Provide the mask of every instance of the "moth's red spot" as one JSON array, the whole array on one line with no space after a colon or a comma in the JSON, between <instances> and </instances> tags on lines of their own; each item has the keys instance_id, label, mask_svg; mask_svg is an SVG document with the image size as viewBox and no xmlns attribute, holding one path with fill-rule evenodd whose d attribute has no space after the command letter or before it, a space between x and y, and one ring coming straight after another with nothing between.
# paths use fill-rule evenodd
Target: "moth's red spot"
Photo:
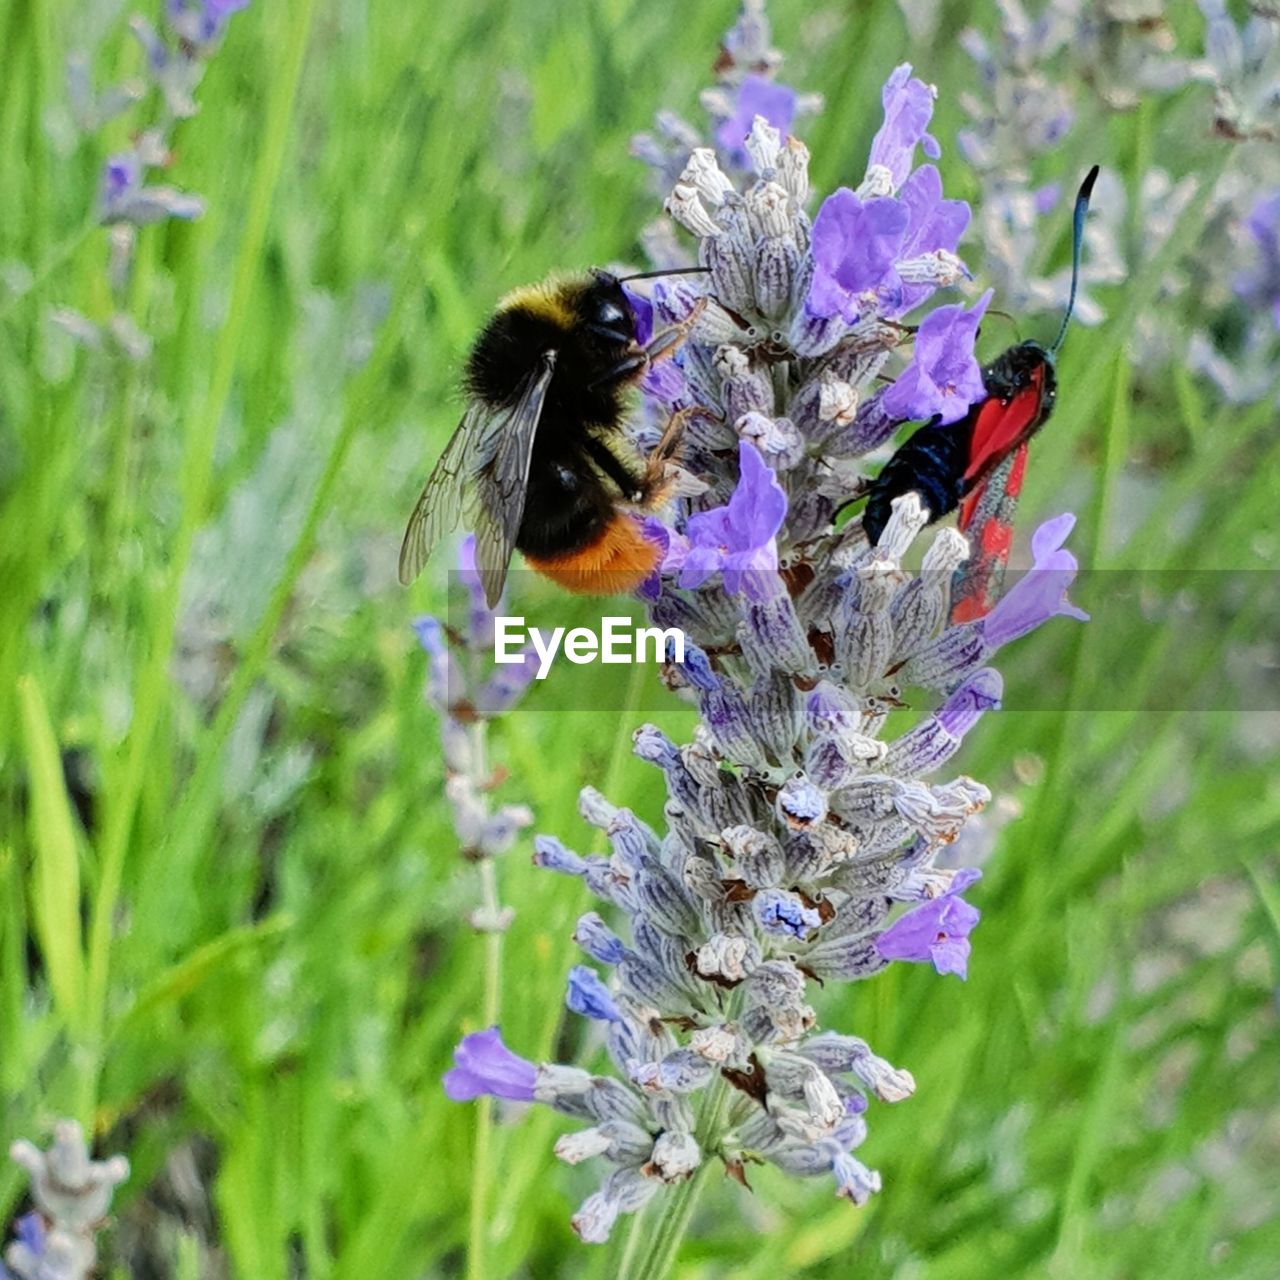
<instances>
[{"instance_id":1,"label":"moth's red spot","mask_svg":"<svg viewBox=\"0 0 1280 1280\"><path fill-rule=\"evenodd\" d=\"M984 560L995 560L1006 562L1012 546L1013 530L1011 526L992 520L985 525L981 532L981 548Z\"/></svg>"},{"instance_id":2,"label":"moth's red spot","mask_svg":"<svg viewBox=\"0 0 1280 1280\"><path fill-rule=\"evenodd\" d=\"M1028 454L1028 450L1024 445L1017 451L1005 489L1006 495L1013 498L1019 497L1025 476Z\"/></svg>"},{"instance_id":3,"label":"moth's red spot","mask_svg":"<svg viewBox=\"0 0 1280 1280\"><path fill-rule=\"evenodd\" d=\"M989 607L980 595L971 595L955 603L951 612L951 622L956 625L977 621L986 615L989 611Z\"/></svg>"}]
</instances>

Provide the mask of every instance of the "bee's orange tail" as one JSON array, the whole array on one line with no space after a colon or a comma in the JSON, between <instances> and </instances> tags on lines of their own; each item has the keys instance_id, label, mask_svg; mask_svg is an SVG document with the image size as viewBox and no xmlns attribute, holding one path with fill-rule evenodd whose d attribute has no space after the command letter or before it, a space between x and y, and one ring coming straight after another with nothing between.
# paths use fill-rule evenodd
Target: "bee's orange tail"
<instances>
[{"instance_id":1,"label":"bee's orange tail","mask_svg":"<svg viewBox=\"0 0 1280 1280\"><path fill-rule=\"evenodd\" d=\"M591 543L577 550L549 558L524 557L529 566L555 582L563 589L576 594L611 595L630 593L657 568L663 552L658 545L644 537L639 521L627 512L617 511L598 537Z\"/></svg>"}]
</instances>

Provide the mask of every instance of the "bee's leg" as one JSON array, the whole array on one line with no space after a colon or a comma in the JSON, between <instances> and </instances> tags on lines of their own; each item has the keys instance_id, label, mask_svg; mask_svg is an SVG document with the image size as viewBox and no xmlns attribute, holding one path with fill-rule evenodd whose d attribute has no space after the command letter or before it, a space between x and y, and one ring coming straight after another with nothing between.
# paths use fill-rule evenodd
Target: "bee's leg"
<instances>
[{"instance_id":1,"label":"bee's leg","mask_svg":"<svg viewBox=\"0 0 1280 1280\"><path fill-rule=\"evenodd\" d=\"M675 455L683 439L687 425L693 417L704 417L719 421L717 415L702 406L688 406L672 412L658 442L647 457L644 475L640 487L641 505L651 505L658 501L667 484L666 465Z\"/></svg>"},{"instance_id":2,"label":"bee's leg","mask_svg":"<svg viewBox=\"0 0 1280 1280\"><path fill-rule=\"evenodd\" d=\"M608 446L596 437L588 436L585 443L586 450L591 460L607 478L615 484L624 500L631 502L638 502L643 495L644 479L636 475L629 466L616 456Z\"/></svg>"},{"instance_id":3,"label":"bee's leg","mask_svg":"<svg viewBox=\"0 0 1280 1280\"><path fill-rule=\"evenodd\" d=\"M685 320L671 326L654 335L649 343L644 349L644 353L649 363L655 363L672 355L686 340L706 306L706 298L698 300Z\"/></svg>"}]
</instances>

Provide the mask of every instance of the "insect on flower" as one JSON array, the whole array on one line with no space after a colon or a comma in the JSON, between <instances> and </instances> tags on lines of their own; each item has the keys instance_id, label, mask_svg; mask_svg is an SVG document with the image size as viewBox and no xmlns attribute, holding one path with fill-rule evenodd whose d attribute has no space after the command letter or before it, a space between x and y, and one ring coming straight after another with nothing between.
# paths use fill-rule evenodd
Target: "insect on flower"
<instances>
[{"instance_id":1,"label":"insect on flower","mask_svg":"<svg viewBox=\"0 0 1280 1280\"><path fill-rule=\"evenodd\" d=\"M959 623L982 616L990 610L1012 539L1011 520L1024 477L1028 443L1053 413L1057 391L1055 360L1065 338L1077 292L1084 220L1099 167L1094 165L1084 179L1076 199L1073 224L1072 282L1066 310L1056 339L1048 349L1032 339L1012 346L981 372L985 394L955 423L940 424L936 417L912 435L887 462L869 490L862 524L872 545L877 544L889 520L893 500L908 492L917 491L934 522L959 506L958 527L970 537L974 549L970 562L959 571L952 592L952 618Z\"/></svg>"},{"instance_id":2,"label":"insect on flower","mask_svg":"<svg viewBox=\"0 0 1280 1280\"><path fill-rule=\"evenodd\" d=\"M471 350L464 377L469 406L429 478L408 523L399 559L400 581L407 585L417 577L439 539L462 516L464 496L472 498L466 513L475 531L476 568L490 608L501 594L513 549L520 549L531 567L573 592L602 594L633 589L652 572L662 554L627 508L651 509L664 499L666 466L679 444L686 416L676 412L640 473L614 450L625 416L624 392L654 363L672 355L693 327L697 314L655 335L646 347L637 342L635 317L622 286L626 280L683 273L665 270L620 278L596 269L588 275L558 278L515 289L502 299Z\"/></svg>"}]
</instances>

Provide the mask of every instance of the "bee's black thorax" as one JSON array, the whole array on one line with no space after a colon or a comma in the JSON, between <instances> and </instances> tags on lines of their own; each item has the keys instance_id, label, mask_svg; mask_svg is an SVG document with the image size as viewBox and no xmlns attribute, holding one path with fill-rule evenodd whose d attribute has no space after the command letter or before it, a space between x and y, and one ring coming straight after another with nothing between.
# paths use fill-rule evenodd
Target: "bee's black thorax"
<instances>
[{"instance_id":1,"label":"bee's black thorax","mask_svg":"<svg viewBox=\"0 0 1280 1280\"><path fill-rule=\"evenodd\" d=\"M519 395L541 355L552 350L557 358L534 439L524 511L516 546L527 555L548 559L578 550L599 538L613 517L618 497L629 498L635 485L621 485L630 469L619 460L607 482L592 451L592 442L616 432L623 420L625 391L639 374L634 315L618 280L605 272L516 290L505 299L476 340L464 376L468 394L492 406L510 405Z\"/></svg>"},{"instance_id":2,"label":"bee's black thorax","mask_svg":"<svg viewBox=\"0 0 1280 1280\"><path fill-rule=\"evenodd\" d=\"M550 349L556 351L556 363L538 432L537 447L542 447L550 435L577 435L593 429L610 429L619 425L623 409L623 391L637 376L634 368L618 373L627 357L636 353L634 318L620 283L613 277L599 271L588 277L549 282L510 293L479 335L468 361L465 379L467 393L494 406L512 403L539 357Z\"/></svg>"}]
</instances>

